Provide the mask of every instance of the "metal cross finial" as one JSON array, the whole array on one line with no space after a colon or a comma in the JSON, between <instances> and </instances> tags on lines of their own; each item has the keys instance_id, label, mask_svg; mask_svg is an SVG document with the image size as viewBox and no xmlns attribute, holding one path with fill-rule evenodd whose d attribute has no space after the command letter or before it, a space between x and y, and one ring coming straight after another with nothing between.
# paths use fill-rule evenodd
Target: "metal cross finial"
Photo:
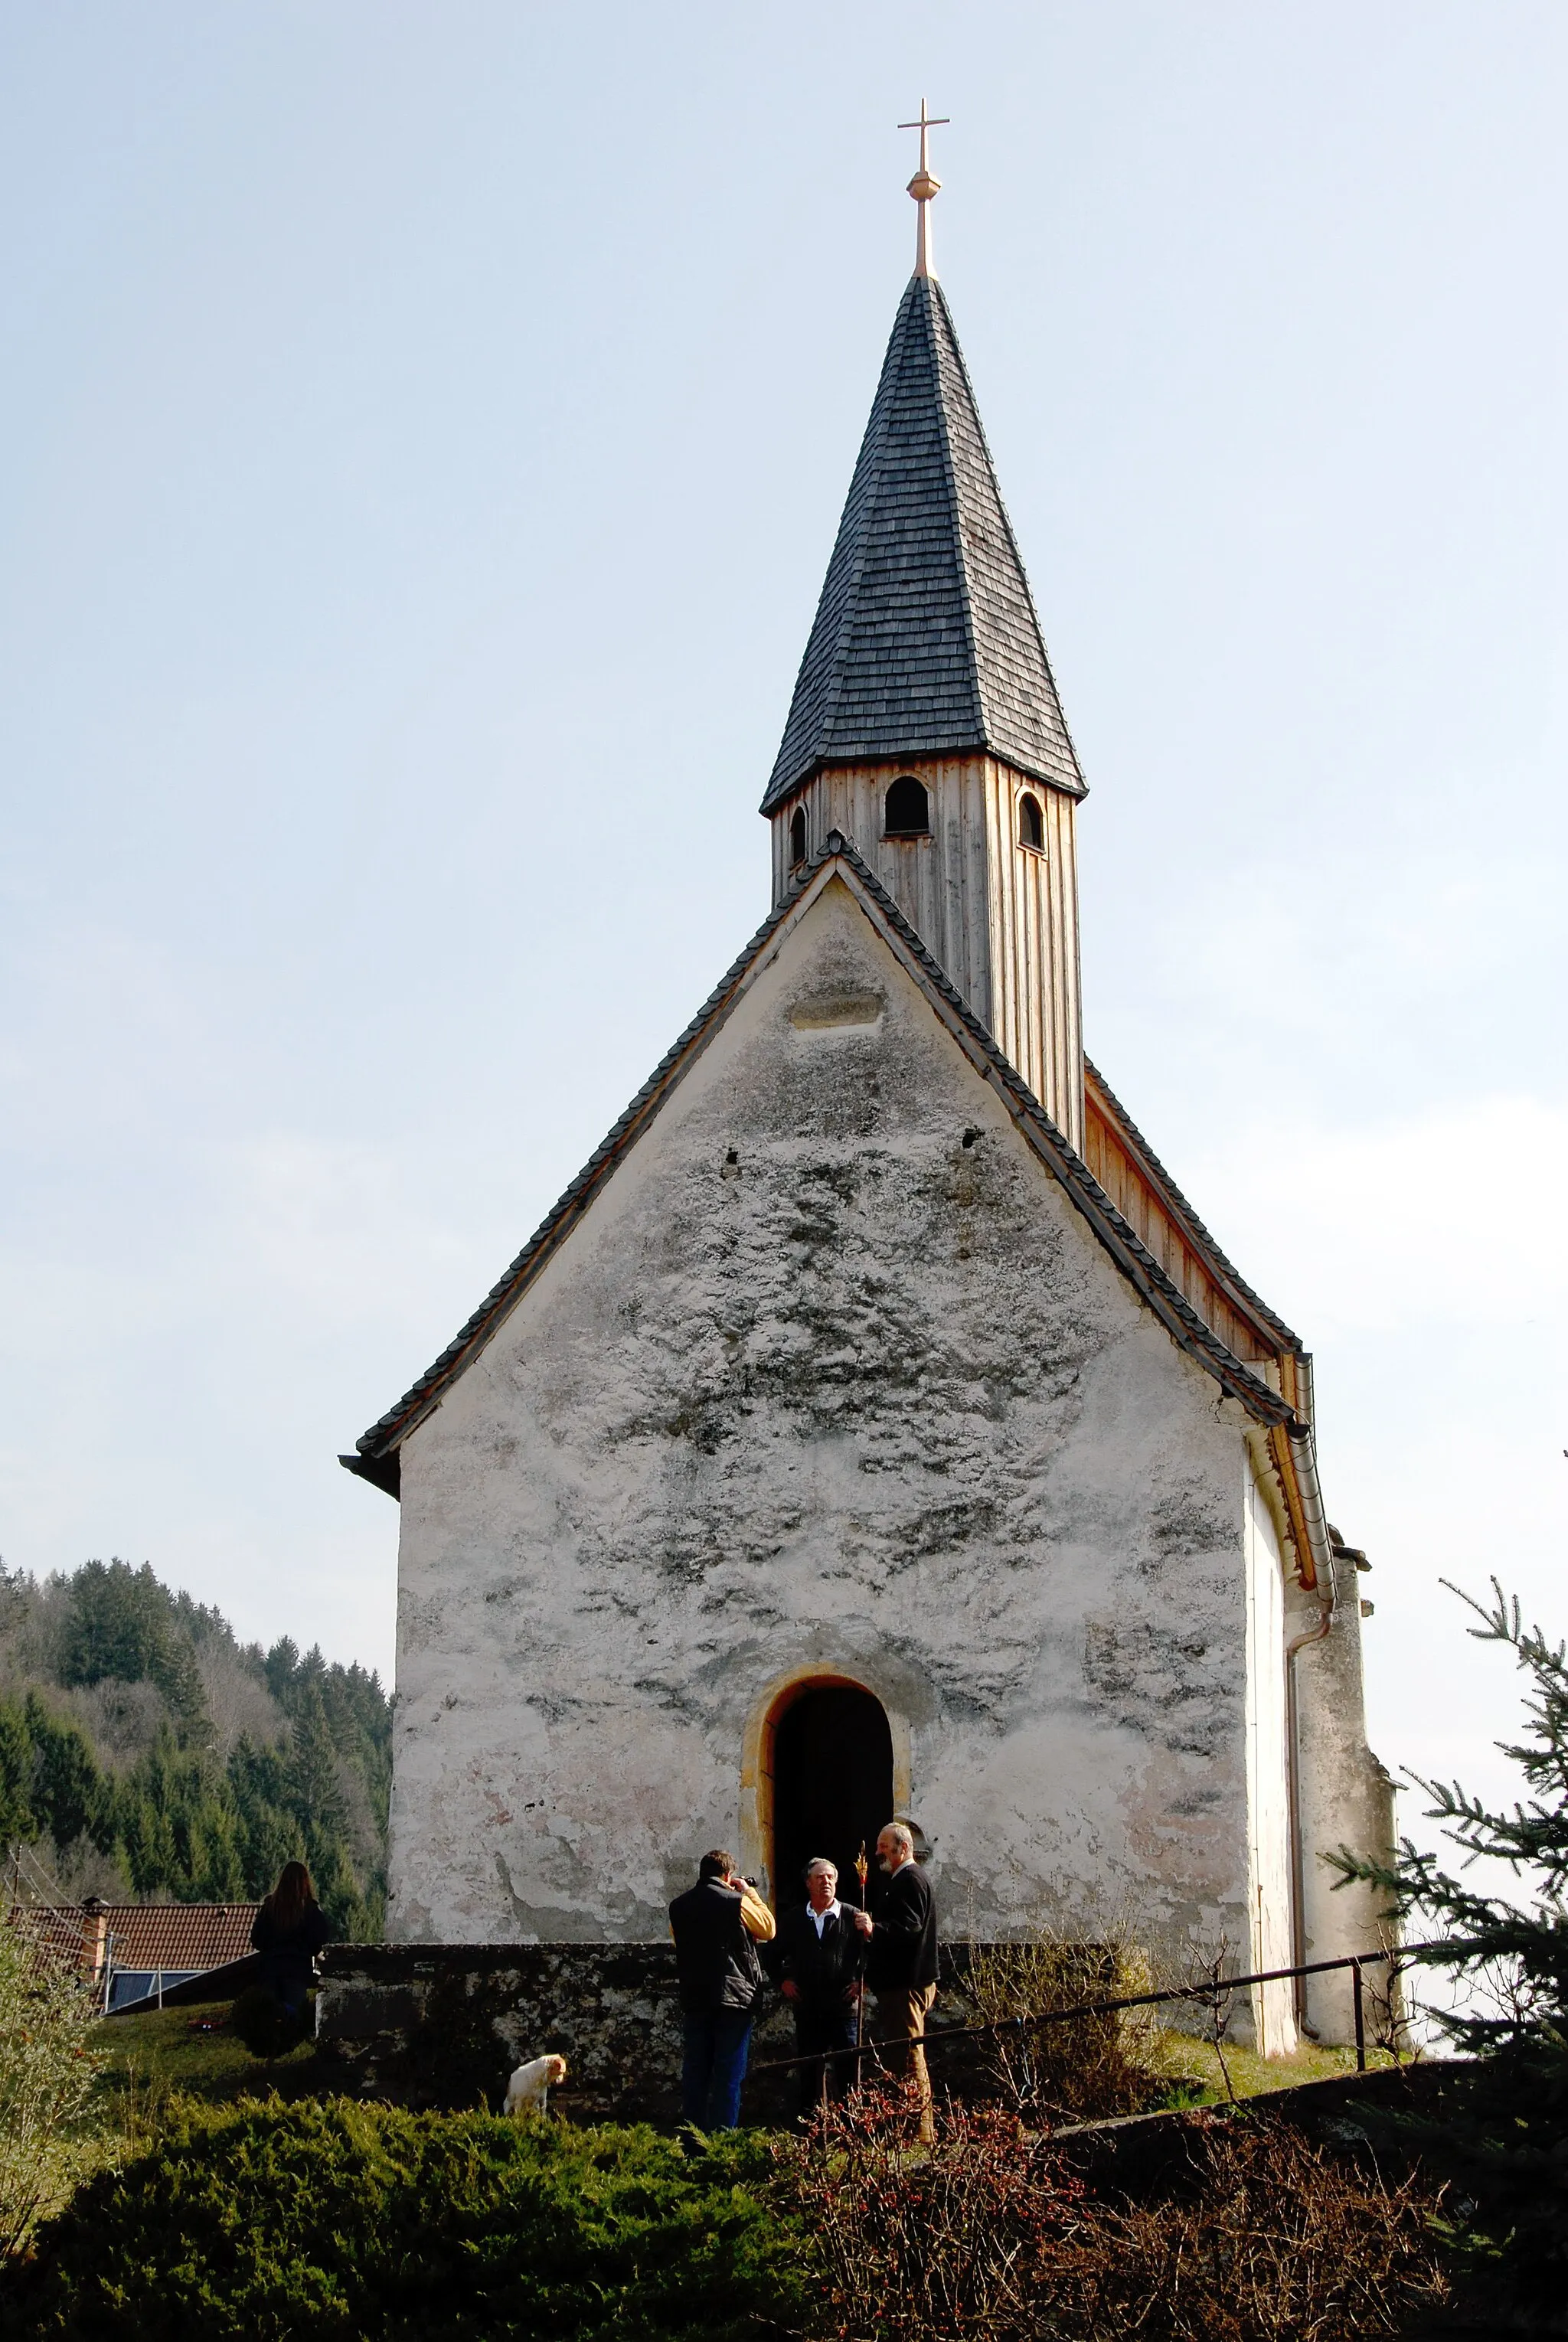
<instances>
[{"instance_id":1,"label":"metal cross finial","mask_svg":"<svg viewBox=\"0 0 1568 2342\"><path fill-rule=\"evenodd\" d=\"M934 276L929 205L942 185L929 170L928 128L949 122L950 117L930 117L923 96L919 119L897 125L901 128L916 128L921 132L919 169L909 184L907 191L918 205L916 275Z\"/></svg>"}]
</instances>

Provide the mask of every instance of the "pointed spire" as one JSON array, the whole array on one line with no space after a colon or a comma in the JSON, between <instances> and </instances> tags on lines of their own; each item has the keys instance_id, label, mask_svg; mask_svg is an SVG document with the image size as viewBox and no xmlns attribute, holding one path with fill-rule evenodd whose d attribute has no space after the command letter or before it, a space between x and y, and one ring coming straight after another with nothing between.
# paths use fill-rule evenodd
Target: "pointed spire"
<instances>
[{"instance_id":1,"label":"pointed spire","mask_svg":"<svg viewBox=\"0 0 1568 2342\"><path fill-rule=\"evenodd\" d=\"M1084 786L943 288L928 272L910 280L896 318L763 812L770 813L822 766L974 750L988 752L1040 780L1081 796Z\"/></svg>"},{"instance_id":2,"label":"pointed spire","mask_svg":"<svg viewBox=\"0 0 1568 2342\"><path fill-rule=\"evenodd\" d=\"M929 117L924 95L918 120L898 125L901 129L917 128L921 132L918 170L908 185L907 192L917 203L917 244L915 275L920 277L935 275L930 221L930 206L942 184L929 170L929 127L948 124L950 117Z\"/></svg>"}]
</instances>

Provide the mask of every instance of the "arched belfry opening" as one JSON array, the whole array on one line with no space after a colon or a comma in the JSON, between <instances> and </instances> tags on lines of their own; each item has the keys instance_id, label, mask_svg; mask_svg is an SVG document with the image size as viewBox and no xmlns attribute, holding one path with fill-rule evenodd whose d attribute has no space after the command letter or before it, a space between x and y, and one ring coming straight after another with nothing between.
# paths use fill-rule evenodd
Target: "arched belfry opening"
<instances>
[{"instance_id":1,"label":"arched belfry opening","mask_svg":"<svg viewBox=\"0 0 1568 2342\"><path fill-rule=\"evenodd\" d=\"M889 839L927 837L931 833L929 793L924 784L913 775L904 775L894 779L886 791L884 800L884 835Z\"/></svg>"},{"instance_id":2,"label":"arched belfry opening","mask_svg":"<svg viewBox=\"0 0 1568 2342\"><path fill-rule=\"evenodd\" d=\"M839 1867L841 1894L852 1901L859 1898L854 1864L863 1842L874 1865L876 1835L894 1815L894 1749L889 1719L880 1701L862 1685L829 1676L794 1684L775 1702L764 1733L764 1770L772 1788L766 1826L768 1870L778 1908L805 1900L802 1872L811 1858L824 1855Z\"/></svg>"}]
</instances>

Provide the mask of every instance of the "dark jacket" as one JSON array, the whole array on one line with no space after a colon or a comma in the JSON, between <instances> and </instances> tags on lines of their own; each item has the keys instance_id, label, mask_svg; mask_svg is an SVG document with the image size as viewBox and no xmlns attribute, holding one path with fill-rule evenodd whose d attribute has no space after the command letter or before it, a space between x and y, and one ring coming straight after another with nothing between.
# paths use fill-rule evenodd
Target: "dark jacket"
<instances>
[{"instance_id":1,"label":"dark jacket","mask_svg":"<svg viewBox=\"0 0 1568 2342\"><path fill-rule=\"evenodd\" d=\"M825 1919L820 1938L807 1907L795 1907L782 1915L779 1922L780 1978L795 1983L801 1998L794 2006L811 2012L844 2004L846 1993L860 1977L864 1968L864 1939L854 1927L851 1907L842 1904L838 1913Z\"/></svg>"},{"instance_id":2,"label":"dark jacket","mask_svg":"<svg viewBox=\"0 0 1568 2342\"><path fill-rule=\"evenodd\" d=\"M764 1979L754 1940L743 1924L741 1892L710 1879L701 1882L669 1904L669 1918L674 1943L682 2009L688 2014L712 2014L723 2009L750 2010Z\"/></svg>"},{"instance_id":3,"label":"dark jacket","mask_svg":"<svg viewBox=\"0 0 1568 2342\"><path fill-rule=\"evenodd\" d=\"M935 1985L938 1976L937 1934L932 1887L919 1866L912 1863L900 1869L889 1883L875 1917L867 1966L868 1980L874 1991L881 1992Z\"/></svg>"},{"instance_id":4,"label":"dark jacket","mask_svg":"<svg viewBox=\"0 0 1568 2342\"><path fill-rule=\"evenodd\" d=\"M261 1957L261 1982L288 2006L298 2007L314 1978L314 1957L330 1939L330 1928L318 1905L312 1900L292 1927L281 1927L265 1902L252 1925L251 1942Z\"/></svg>"}]
</instances>

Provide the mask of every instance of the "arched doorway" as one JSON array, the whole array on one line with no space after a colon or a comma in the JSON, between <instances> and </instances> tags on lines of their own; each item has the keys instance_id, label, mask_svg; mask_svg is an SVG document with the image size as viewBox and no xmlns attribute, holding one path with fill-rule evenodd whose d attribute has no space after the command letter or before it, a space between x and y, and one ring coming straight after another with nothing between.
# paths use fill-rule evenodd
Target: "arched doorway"
<instances>
[{"instance_id":1,"label":"arched doorway","mask_svg":"<svg viewBox=\"0 0 1568 2342\"><path fill-rule=\"evenodd\" d=\"M771 1720L772 1837L768 1865L776 1905L780 1909L805 1899L801 1872L811 1858L824 1855L839 1867L841 1892L850 1900L859 1900L854 1864L863 1842L874 1864L876 1836L894 1814L893 1741L887 1716L877 1697L858 1685L833 1679L794 1686Z\"/></svg>"}]
</instances>

